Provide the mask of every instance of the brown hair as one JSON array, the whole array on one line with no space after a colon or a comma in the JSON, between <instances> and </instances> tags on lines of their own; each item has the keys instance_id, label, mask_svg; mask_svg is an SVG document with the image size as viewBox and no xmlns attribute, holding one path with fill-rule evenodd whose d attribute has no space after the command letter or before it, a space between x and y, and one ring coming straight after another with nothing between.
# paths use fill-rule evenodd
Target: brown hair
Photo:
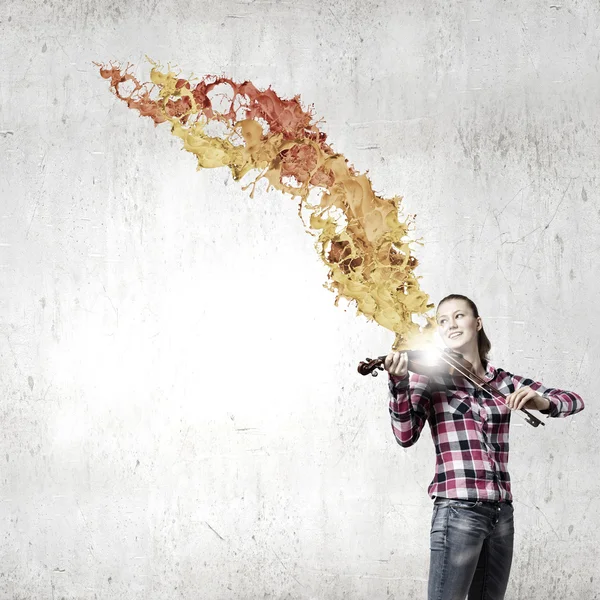
<instances>
[{"instance_id":1,"label":"brown hair","mask_svg":"<svg viewBox=\"0 0 600 600\"><path fill-rule=\"evenodd\" d=\"M477 340L478 344L478 351L483 368L487 368L488 358L488 354L491 348L491 343L482 326L482 327L478 332ZM438 304L437 311L445 301L452 300L463 300L468 304L472 311L475 318L480 316L476 305L471 299L463 295L457 294L450 294L442 299Z\"/></svg>"}]
</instances>

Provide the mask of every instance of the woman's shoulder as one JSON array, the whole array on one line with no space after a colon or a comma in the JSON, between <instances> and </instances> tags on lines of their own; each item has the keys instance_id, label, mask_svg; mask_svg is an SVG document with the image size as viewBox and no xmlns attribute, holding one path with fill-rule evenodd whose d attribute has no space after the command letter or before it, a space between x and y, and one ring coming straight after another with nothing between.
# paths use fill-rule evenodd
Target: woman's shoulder
<instances>
[{"instance_id":1,"label":"woman's shoulder","mask_svg":"<svg viewBox=\"0 0 600 600\"><path fill-rule=\"evenodd\" d=\"M486 381L496 387L500 389L504 388L512 390L516 384L521 378L509 371L503 368L488 363L486 370Z\"/></svg>"},{"instance_id":2,"label":"woman's shoulder","mask_svg":"<svg viewBox=\"0 0 600 600\"><path fill-rule=\"evenodd\" d=\"M488 377L492 379L498 377L511 376L512 378L512 373L509 372L501 367L499 367L488 362L486 369L486 373Z\"/></svg>"},{"instance_id":3,"label":"woman's shoulder","mask_svg":"<svg viewBox=\"0 0 600 600\"><path fill-rule=\"evenodd\" d=\"M512 386L521 384L526 385L530 385L534 380L513 373L500 367L493 366L488 364L487 371L487 381L495 383L496 385L505 384L510 387Z\"/></svg>"}]
</instances>

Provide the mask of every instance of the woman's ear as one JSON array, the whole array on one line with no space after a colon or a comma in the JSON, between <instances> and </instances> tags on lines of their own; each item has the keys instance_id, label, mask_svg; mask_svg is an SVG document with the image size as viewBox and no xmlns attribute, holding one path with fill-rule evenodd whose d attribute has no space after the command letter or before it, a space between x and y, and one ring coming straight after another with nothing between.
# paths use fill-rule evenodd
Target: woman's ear
<instances>
[{"instance_id":1,"label":"woman's ear","mask_svg":"<svg viewBox=\"0 0 600 600\"><path fill-rule=\"evenodd\" d=\"M483 325L481 317L478 317L477 320L477 331L480 331L483 327Z\"/></svg>"}]
</instances>

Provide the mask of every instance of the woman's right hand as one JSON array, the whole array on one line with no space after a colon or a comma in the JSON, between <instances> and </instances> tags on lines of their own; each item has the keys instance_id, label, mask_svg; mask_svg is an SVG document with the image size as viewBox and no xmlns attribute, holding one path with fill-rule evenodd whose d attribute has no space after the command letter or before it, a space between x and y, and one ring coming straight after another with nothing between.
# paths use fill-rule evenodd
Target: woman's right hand
<instances>
[{"instance_id":1,"label":"woman's right hand","mask_svg":"<svg viewBox=\"0 0 600 600\"><path fill-rule=\"evenodd\" d=\"M408 372L408 357L406 352L401 353L399 352L391 352L386 357L384 363L385 369L392 375L403 378L407 376Z\"/></svg>"}]
</instances>

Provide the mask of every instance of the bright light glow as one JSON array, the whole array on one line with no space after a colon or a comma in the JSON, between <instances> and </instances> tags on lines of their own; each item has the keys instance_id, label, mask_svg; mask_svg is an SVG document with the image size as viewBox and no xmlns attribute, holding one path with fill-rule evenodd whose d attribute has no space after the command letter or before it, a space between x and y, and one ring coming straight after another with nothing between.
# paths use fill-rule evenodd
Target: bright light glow
<instances>
[{"instance_id":1,"label":"bright light glow","mask_svg":"<svg viewBox=\"0 0 600 600\"><path fill-rule=\"evenodd\" d=\"M432 366L436 365L439 361L440 356L440 352L438 348L433 347L429 347L424 350L424 361L426 365Z\"/></svg>"}]
</instances>

